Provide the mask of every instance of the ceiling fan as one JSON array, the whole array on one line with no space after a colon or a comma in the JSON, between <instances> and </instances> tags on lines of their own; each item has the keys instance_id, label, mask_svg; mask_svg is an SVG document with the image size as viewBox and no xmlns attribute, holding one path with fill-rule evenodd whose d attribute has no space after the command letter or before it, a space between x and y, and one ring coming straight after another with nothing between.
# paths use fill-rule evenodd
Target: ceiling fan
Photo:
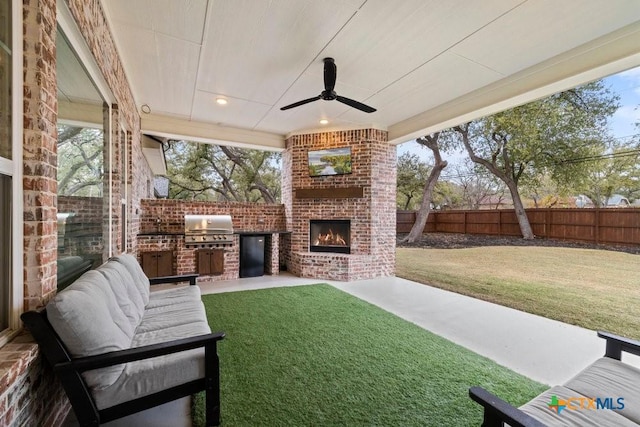
<instances>
[{"instance_id":1,"label":"ceiling fan","mask_svg":"<svg viewBox=\"0 0 640 427\"><path fill-rule=\"evenodd\" d=\"M328 101L336 100L342 103L367 113L371 113L376 111L376 109L355 100L337 95L334 89L336 81L337 69L333 58L324 58L324 80L325 90L318 96L299 101L283 107L280 110L285 110L293 108L312 102L322 99Z\"/></svg>"}]
</instances>

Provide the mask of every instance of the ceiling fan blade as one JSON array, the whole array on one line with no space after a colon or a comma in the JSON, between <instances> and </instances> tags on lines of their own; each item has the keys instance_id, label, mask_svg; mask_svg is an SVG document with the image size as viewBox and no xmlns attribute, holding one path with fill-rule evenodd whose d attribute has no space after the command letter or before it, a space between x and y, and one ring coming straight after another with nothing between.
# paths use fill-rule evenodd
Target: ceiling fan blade
<instances>
[{"instance_id":1,"label":"ceiling fan blade","mask_svg":"<svg viewBox=\"0 0 640 427\"><path fill-rule=\"evenodd\" d=\"M376 109L367 105L351 99L345 97L339 96L337 96L336 100L340 102L367 113L371 113L377 111Z\"/></svg>"},{"instance_id":2,"label":"ceiling fan blade","mask_svg":"<svg viewBox=\"0 0 640 427\"><path fill-rule=\"evenodd\" d=\"M324 58L324 79L325 89L327 92L331 92L334 90L336 81L337 72L337 68L333 58Z\"/></svg>"},{"instance_id":3,"label":"ceiling fan blade","mask_svg":"<svg viewBox=\"0 0 640 427\"><path fill-rule=\"evenodd\" d=\"M280 108L280 110L286 110L300 106L321 99L321 94L317 96L312 98L310 98L296 102Z\"/></svg>"}]
</instances>

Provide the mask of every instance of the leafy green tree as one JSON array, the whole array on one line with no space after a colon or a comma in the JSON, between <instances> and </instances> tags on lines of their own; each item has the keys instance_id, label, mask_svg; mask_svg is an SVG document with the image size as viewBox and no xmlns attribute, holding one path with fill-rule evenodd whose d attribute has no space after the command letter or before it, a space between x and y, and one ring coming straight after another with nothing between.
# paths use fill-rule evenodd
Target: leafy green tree
<instances>
[{"instance_id":1,"label":"leafy green tree","mask_svg":"<svg viewBox=\"0 0 640 427\"><path fill-rule=\"evenodd\" d=\"M58 168L57 172L58 188L58 194L62 196L102 197L103 179L103 168L104 137L102 129L80 127L60 124L57 128L58 132Z\"/></svg>"},{"instance_id":2,"label":"leafy green tree","mask_svg":"<svg viewBox=\"0 0 640 427\"><path fill-rule=\"evenodd\" d=\"M471 160L484 167L505 184L511 195L521 231L524 239L533 239L534 235L524 209L519 188L525 184L530 187L535 186L540 177L547 173L557 183L564 185L583 181L586 170L573 163L564 163L558 160L579 156L589 156L603 147L607 138L607 120L618 108L618 97L610 92L600 80L487 117L455 127L456 136L465 148Z\"/></svg>"},{"instance_id":3,"label":"leafy green tree","mask_svg":"<svg viewBox=\"0 0 640 427\"><path fill-rule=\"evenodd\" d=\"M172 141L166 153L167 159L167 175L169 179L169 197L177 199L260 202L275 203L280 199L280 154L266 151L253 150L184 141Z\"/></svg>"},{"instance_id":4,"label":"leafy green tree","mask_svg":"<svg viewBox=\"0 0 640 427\"><path fill-rule=\"evenodd\" d=\"M607 200L614 194L619 193L632 200L638 197L640 190L640 143L634 139L626 140L613 140L611 149L587 158L578 158L573 161L583 165L588 171L581 192L586 195L595 203L600 206L604 206Z\"/></svg>"},{"instance_id":5,"label":"leafy green tree","mask_svg":"<svg viewBox=\"0 0 640 427\"><path fill-rule=\"evenodd\" d=\"M419 206L425 183L429 173L429 167L426 162L422 161L418 155L414 153L405 152L398 157L397 170L397 208L404 210L414 210Z\"/></svg>"}]
</instances>

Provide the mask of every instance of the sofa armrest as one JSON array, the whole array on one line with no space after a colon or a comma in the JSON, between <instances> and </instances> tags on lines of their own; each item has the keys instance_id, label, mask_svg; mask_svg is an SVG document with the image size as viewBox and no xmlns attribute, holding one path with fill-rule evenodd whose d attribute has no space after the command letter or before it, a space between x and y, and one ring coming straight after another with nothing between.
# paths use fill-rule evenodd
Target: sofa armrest
<instances>
[{"instance_id":1,"label":"sofa armrest","mask_svg":"<svg viewBox=\"0 0 640 427\"><path fill-rule=\"evenodd\" d=\"M640 356L640 341L634 340L620 336L606 332L598 331L598 337L606 339L606 344L605 357L621 360L622 354L623 351Z\"/></svg>"},{"instance_id":2,"label":"sofa armrest","mask_svg":"<svg viewBox=\"0 0 640 427\"><path fill-rule=\"evenodd\" d=\"M189 274L185 275L168 276L149 278L150 285L162 284L167 283L175 283L189 281L189 285L196 285L196 278L200 276L197 274Z\"/></svg>"},{"instance_id":3,"label":"sofa armrest","mask_svg":"<svg viewBox=\"0 0 640 427\"><path fill-rule=\"evenodd\" d=\"M54 371L66 371L70 370L74 371L81 372L149 358L180 352L197 348L213 346L214 350L217 342L221 340L225 337L224 332L216 332L167 342L122 350L96 355L70 359L72 360L54 364Z\"/></svg>"},{"instance_id":4,"label":"sofa armrest","mask_svg":"<svg viewBox=\"0 0 640 427\"><path fill-rule=\"evenodd\" d=\"M545 424L542 423L519 409L514 407L481 387L470 387L469 392L470 398L484 407L484 418L482 427L503 427L505 422L512 427L545 427Z\"/></svg>"}]
</instances>

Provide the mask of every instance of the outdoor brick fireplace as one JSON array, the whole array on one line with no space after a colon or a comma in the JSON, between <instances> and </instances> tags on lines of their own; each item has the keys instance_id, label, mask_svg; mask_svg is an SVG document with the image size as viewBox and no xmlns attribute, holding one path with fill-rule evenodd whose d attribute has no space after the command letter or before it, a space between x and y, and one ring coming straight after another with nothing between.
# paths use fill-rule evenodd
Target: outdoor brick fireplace
<instances>
[{"instance_id":1,"label":"outdoor brick fireplace","mask_svg":"<svg viewBox=\"0 0 640 427\"><path fill-rule=\"evenodd\" d=\"M291 232L286 261L287 269L297 276L347 281L394 275L395 269L395 212L396 148L387 143L387 132L375 129L356 130L294 135L288 138L283 156L283 180L282 197L285 208L287 227ZM312 176L309 166L309 151L350 147L351 172L342 175Z\"/></svg>"}]
</instances>

